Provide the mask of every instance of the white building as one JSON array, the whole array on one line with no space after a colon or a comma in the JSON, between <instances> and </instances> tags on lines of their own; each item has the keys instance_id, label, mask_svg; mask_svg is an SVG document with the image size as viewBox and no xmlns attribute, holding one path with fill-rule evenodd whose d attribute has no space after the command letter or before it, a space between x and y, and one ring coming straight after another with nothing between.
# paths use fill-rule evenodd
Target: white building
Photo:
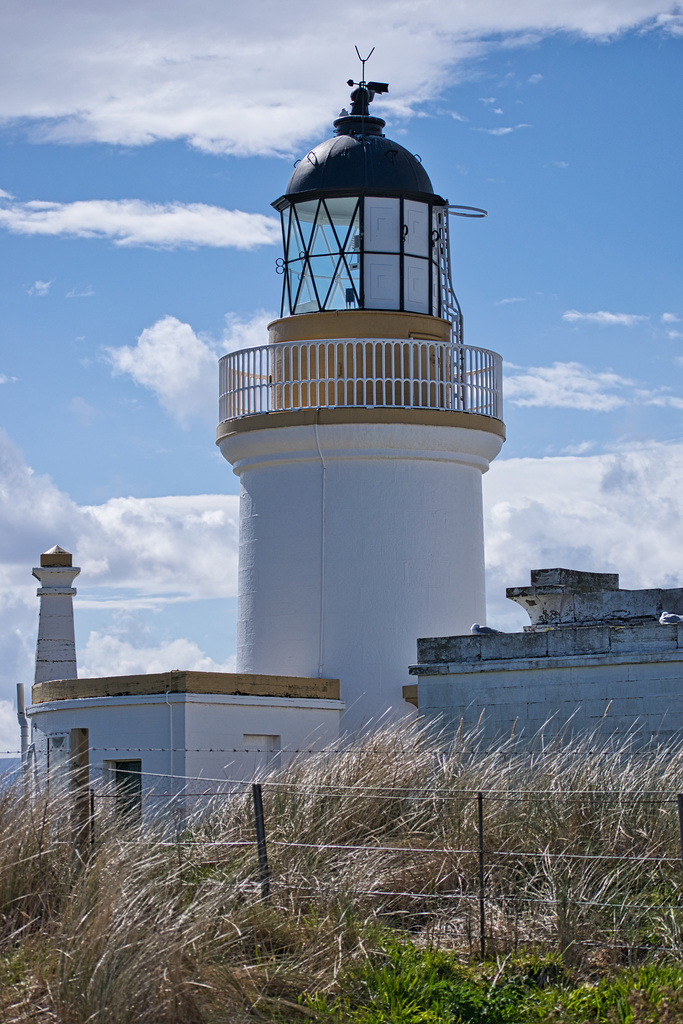
<instances>
[{"instance_id":1,"label":"white building","mask_svg":"<svg viewBox=\"0 0 683 1024\"><path fill-rule=\"evenodd\" d=\"M479 728L486 743L516 735L530 744L540 744L560 731L570 733L596 728L621 740L631 737L634 747L683 736L683 624L659 624L662 611L683 616L683 589L620 590L618 575L555 569L531 571L531 586L507 588L506 594L529 612L531 622L522 633L500 633L421 639L418 643L418 664L409 669L418 681L404 693L417 706L421 715L453 730Z\"/></svg>"},{"instance_id":2,"label":"white building","mask_svg":"<svg viewBox=\"0 0 683 1024\"><path fill-rule=\"evenodd\" d=\"M33 571L43 585L38 591L41 602L36 661L36 678L27 712L31 725L31 759L39 780L69 776L76 791L91 790L95 797L118 799L125 806L143 806L149 816L170 806L184 810L200 806L205 796L225 791L241 781L257 778L262 771L336 741L342 709L338 680L184 671L101 678L77 678L72 601L75 590L68 585L81 570L71 566L72 555L59 547L41 555L41 566Z\"/></svg>"}]
</instances>

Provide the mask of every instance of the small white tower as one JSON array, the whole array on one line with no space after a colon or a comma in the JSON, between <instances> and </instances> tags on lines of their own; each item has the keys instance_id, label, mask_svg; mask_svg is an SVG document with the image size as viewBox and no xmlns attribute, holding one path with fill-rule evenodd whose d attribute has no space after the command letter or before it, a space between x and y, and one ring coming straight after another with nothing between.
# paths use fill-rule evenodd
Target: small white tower
<instances>
[{"instance_id":1,"label":"small white tower","mask_svg":"<svg viewBox=\"0 0 683 1024\"><path fill-rule=\"evenodd\" d=\"M40 613L36 651L35 684L58 679L73 679L77 677L73 608L73 597L77 592L72 583L81 570L72 566L72 555L57 545L40 555L40 567L33 568L32 574L42 583L36 594L40 599Z\"/></svg>"},{"instance_id":2,"label":"small white tower","mask_svg":"<svg viewBox=\"0 0 683 1024\"><path fill-rule=\"evenodd\" d=\"M492 351L463 345L461 313L450 282L448 227L449 202L437 195L419 159L381 133L385 121L369 115L368 103L385 84L361 82L352 94L353 110L335 120L336 136L316 147L298 163L284 195L273 204L282 216L284 254L277 266L283 277L282 317L269 325L269 344L224 356L220 362L220 421L216 440L241 482L237 668L240 672L340 678L346 728L361 726L390 709L406 711L401 687L411 682L407 667L416 660L416 638L467 632L473 621L485 622L484 553L481 477L503 444L500 357Z\"/></svg>"}]
</instances>

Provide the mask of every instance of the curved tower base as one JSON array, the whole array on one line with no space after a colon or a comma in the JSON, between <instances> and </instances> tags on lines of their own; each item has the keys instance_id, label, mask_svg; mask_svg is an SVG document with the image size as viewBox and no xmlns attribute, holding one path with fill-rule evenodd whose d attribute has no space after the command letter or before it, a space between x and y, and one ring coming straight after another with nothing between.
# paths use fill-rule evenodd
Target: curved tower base
<instances>
[{"instance_id":1,"label":"curved tower base","mask_svg":"<svg viewBox=\"0 0 683 1024\"><path fill-rule=\"evenodd\" d=\"M339 678L347 710L344 726L354 730L390 710L407 711L401 688L411 681L407 667L415 661L417 637L466 633L473 621L485 621L483 520L481 478L504 441L503 423L490 417L450 411L343 408L274 412L221 423L217 442L241 481L237 672Z\"/></svg>"}]
</instances>

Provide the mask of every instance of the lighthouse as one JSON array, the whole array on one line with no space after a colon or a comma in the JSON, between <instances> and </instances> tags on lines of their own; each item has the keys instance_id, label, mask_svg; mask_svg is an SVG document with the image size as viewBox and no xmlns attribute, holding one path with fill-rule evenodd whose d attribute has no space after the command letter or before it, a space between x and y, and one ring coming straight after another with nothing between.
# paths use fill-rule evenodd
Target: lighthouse
<instances>
[{"instance_id":1,"label":"lighthouse","mask_svg":"<svg viewBox=\"0 0 683 1024\"><path fill-rule=\"evenodd\" d=\"M220 360L220 418L216 441L240 481L237 672L340 679L346 729L364 728L383 715L411 712L403 697L418 638L467 633L472 622L485 622L485 603L482 477L502 446L501 357L489 349L465 345L460 308L450 281L449 213L482 214L471 208L455 208L435 192L421 160L382 133L386 122L369 112L375 93L387 92L387 85L363 80L351 93L352 108L334 120L334 134L300 159L283 195L273 203L282 220L283 252L276 265L282 276L282 307L264 345L228 354Z\"/></svg>"}]
</instances>

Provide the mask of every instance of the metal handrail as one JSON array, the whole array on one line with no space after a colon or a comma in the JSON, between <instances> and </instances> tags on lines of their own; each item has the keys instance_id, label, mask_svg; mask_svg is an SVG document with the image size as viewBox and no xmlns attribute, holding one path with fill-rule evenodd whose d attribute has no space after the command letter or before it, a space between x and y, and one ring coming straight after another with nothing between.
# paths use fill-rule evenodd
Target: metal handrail
<instances>
[{"instance_id":1,"label":"metal handrail","mask_svg":"<svg viewBox=\"0 0 683 1024\"><path fill-rule=\"evenodd\" d=\"M502 419L502 358L491 350L448 342L408 339L342 338L271 344L230 353L219 359L220 385L219 410L220 421L273 412L317 408L381 407L459 411Z\"/></svg>"}]
</instances>

